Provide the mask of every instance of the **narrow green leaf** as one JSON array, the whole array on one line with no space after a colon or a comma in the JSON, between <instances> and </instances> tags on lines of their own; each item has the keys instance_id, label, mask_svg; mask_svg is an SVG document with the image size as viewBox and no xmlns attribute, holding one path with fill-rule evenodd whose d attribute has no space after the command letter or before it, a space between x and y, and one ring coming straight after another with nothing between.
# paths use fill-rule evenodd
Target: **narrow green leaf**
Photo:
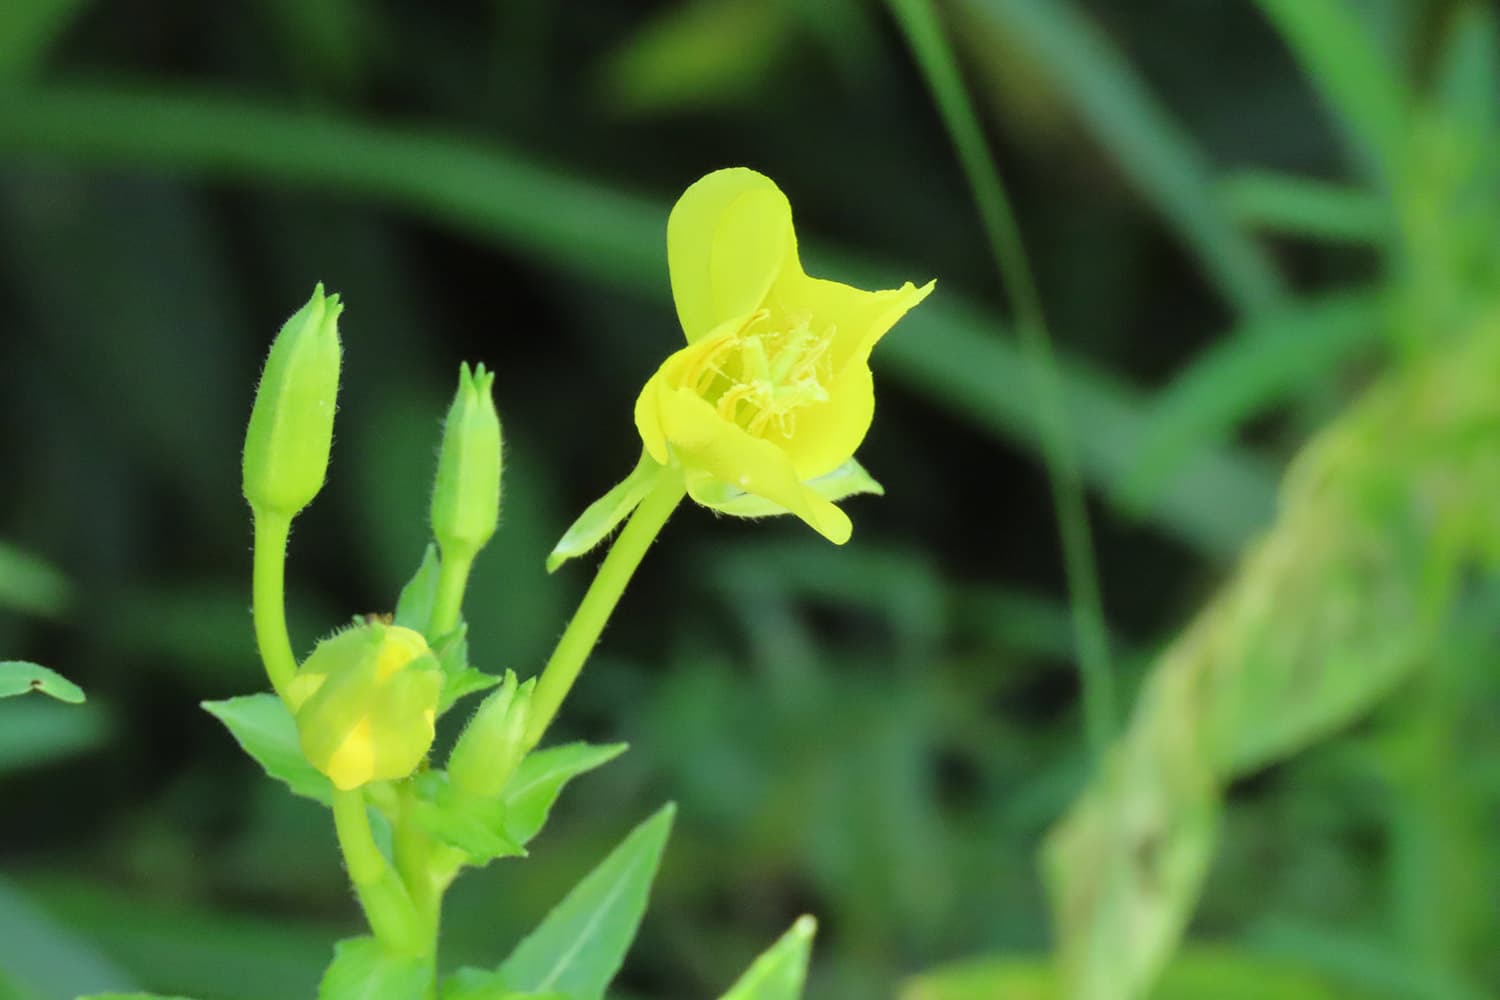
<instances>
[{"instance_id":1,"label":"narrow green leaf","mask_svg":"<svg viewBox=\"0 0 1500 1000\"><path fill-rule=\"evenodd\" d=\"M391 955L369 936L340 941L335 947L335 956L318 987L317 1000L426 1000L431 982L432 970L430 963L421 959Z\"/></svg>"},{"instance_id":2,"label":"narrow green leaf","mask_svg":"<svg viewBox=\"0 0 1500 1000\"><path fill-rule=\"evenodd\" d=\"M514 842L524 846L540 831L561 791L573 778L599 767L623 753L629 747L625 743L594 745L578 742L534 752L523 759L503 792L507 833Z\"/></svg>"},{"instance_id":3,"label":"narrow green leaf","mask_svg":"<svg viewBox=\"0 0 1500 1000\"><path fill-rule=\"evenodd\" d=\"M1500 103L1495 96L1500 93L1500 16L1490 4L1472 3L1461 6L1455 13L1437 63L1434 87L1436 100L1448 118L1486 138L1493 138L1500 123Z\"/></svg>"},{"instance_id":4,"label":"narrow green leaf","mask_svg":"<svg viewBox=\"0 0 1500 1000\"><path fill-rule=\"evenodd\" d=\"M1258 0L1259 4L1303 66L1315 86L1346 129L1355 147L1388 182L1399 174L1404 154L1411 101L1397 66L1378 49L1377 43L1346 0Z\"/></svg>"},{"instance_id":5,"label":"narrow green leaf","mask_svg":"<svg viewBox=\"0 0 1500 1000\"><path fill-rule=\"evenodd\" d=\"M668 805L637 827L604 861L591 871L497 969L501 981L514 990L557 991L574 1000L602 1000L607 986L617 972L642 919L650 888L672 824L676 807Z\"/></svg>"},{"instance_id":6,"label":"narrow green leaf","mask_svg":"<svg viewBox=\"0 0 1500 1000\"><path fill-rule=\"evenodd\" d=\"M82 689L75 684L48 668L26 661L0 661L0 699L32 692L43 693L61 701L73 704L84 703L86 696Z\"/></svg>"},{"instance_id":7,"label":"narrow green leaf","mask_svg":"<svg viewBox=\"0 0 1500 1000\"><path fill-rule=\"evenodd\" d=\"M1156 410L1137 446L1134 463L1122 490L1126 502L1138 508L1152 501L1184 464L1218 446L1239 426L1326 377L1332 369L1376 345L1385 334L1384 301L1378 292L1360 291L1295 303L1222 336L1198 357L1159 395Z\"/></svg>"},{"instance_id":8,"label":"narrow green leaf","mask_svg":"<svg viewBox=\"0 0 1500 1000\"><path fill-rule=\"evenodd\" d=\"M458 970L444 981L440 994L441 1000L573 1000L565 994L554 992L543 993L519 992L506 987L499 972L466 967Z\"/></svg>"},{"instance_id":9,"label":"narrow green leaf","mask_svg":"<svg viewBox=\"0 0 1500 1000\"><path fill-rule=\"evenodd\" d=\"M175 995L169 996L147 993L102 993L79 997L78 1000L189 1000L191 999Z\"/></svg>"},{"instance_id":10,"label":"narrow green leaf","mask_svg":"<svg viewBox=\"0 0 1500 1000\"><path fill-rule=\"evenodd\" d=\"M1124 173L1176 229L1184 242L1195 252L1205 271L1240 312L1253 313L1272 305L1281 295L1280 280L1264 251L1236 225L1215 195L1212 164L1149 89L1138 73L1074 3L1063 0L966 0L959 6L1011 33L1050 75Z\"/></svg>"},{"instance_id":11,"label":"narrow green leaf","mask_svg":"<svg viewBox=\"0 0 1500 1000\"><path fill-rule=\"evenodd\" d=\"M797 1000L802 996L813 937L816 931L816 920L810 916L803 916L769 949L759 957L736 983L723 996L720 1000Z\"/></svg>"},{"instance_id":12,"label":"narrow green leaf","mask_svg":"<svg viewBox=\"0 0 1500 1000\"><path fill-rule=\"evenodd\" d=\"M52 762L97 748L111 736L112 717L97 704L68 705L49 699L24 698L4 701L0 705L0 773Z\"/></svg>"},{"instance_id":13,"label":"narrow green leaf","mask_svg":"<svg viewBox=\"0 0 1500 1000\"><path fill-rule=\"evenodd\" d=\"M332 788L329 780L306 760L302 750L295 722L280 699L268 692L220 701L203 702L202 707L223 722L240 745L271 777L285 783L294 793L330 805Z\"/></svg>"},{"instance_id":14,"label":"narrow green leaf","mask_svg":"<svg viewBox=\"0 0 1500 1000\"><path fill-rule=\"evenodd\" d=\"M587 507L558 541L546 561L547 572L552 573L566 561L586 553L598 545L637 507L653 486L661 468L644 450L637 465L625 479Z\"/></svg>"},{"instance_id":15,"label":"narrow green leaf","mask_svg":"<svg viewBox=\"0 0 1500 1000\"><path fill-rule=\"evenodd\" d=\"M1342 185L1261 170L1248 170L1231 175L1220 184L1220 195L1229 211L1246 225L1271 232L1329 243L1364 245L1378 245L1386 238L1390 224L1388 209L1381 199L1369 192Z\"/></svg>"},{"instance_id":16,"label":"narrow green leaf","mask_svg":"<svg viewBox=\"0 0 1500 1000\"><path fill-rule=\"evenodd\" d=\"M437 590L440 565L436 545L429 543L417 570L402 588L397 600L394 616L394 623L426 635ZM436 637L427 636L430 642Z\"/></svg>"}]
</instances>

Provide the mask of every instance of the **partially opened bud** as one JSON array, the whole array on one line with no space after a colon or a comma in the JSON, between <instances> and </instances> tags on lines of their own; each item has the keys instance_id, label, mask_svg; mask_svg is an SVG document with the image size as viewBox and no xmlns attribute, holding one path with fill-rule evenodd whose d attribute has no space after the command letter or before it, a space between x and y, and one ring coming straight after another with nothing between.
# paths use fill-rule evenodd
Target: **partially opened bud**
<instances>
[{"instance_id":1,"label":"partially opened bud","mask_svg":"<svg viewBox=\"0 0 1500 1000\"><path fill-rule=\"evenodd\" d=\"M490 392L494 377L481 363L471 372L467 364L462 364L458 388L446 419L431 507L432 532L446 555L457 552L471 558L492 538L498 523L501 489L501 426Z\"/></svg>"},{"instance_id":2,"label":"partially opened bud","mask_svg":"<svg viewBox=\"0 0 1500 1000\"><path fill-rule=\"evenodd\" d=\"M519 686L514 672L508 672L501 686L487 697L468 724L451 753L448 764L449 778L455 787L477 797L493 798L500 794L525 752L524 742L534 678Z\"/></svg>"},{"instance_id":3,"label":"partially opened bud","mask_svg":"<svg viewBox=\"0 0 1500 1000\"><path fill-rule=\"evenodd\" d=\"M337 324L342 308L338 295L326 296L320 283L307 304L286 322L272 345L259 385L247 433L243 459L243 492L253 509L292 517L310 503L323 485L329 458L341 358Z\"/></svg>"},{"instance_id":4,"label":"partially opened bud","mask_svg":"<svg viewBox=\"0 0 1500 1000\"><path fill-rule=\"evenodd\" d=\"M343 791L372 781L400 779L411 773L424 758L434 738L434 723L442 682L441 668L421 635L410 629L376 622L350 628L321 642L288 686L288 702L294 711L303 752L309 761Z\"/></svg>"}]
</instances>

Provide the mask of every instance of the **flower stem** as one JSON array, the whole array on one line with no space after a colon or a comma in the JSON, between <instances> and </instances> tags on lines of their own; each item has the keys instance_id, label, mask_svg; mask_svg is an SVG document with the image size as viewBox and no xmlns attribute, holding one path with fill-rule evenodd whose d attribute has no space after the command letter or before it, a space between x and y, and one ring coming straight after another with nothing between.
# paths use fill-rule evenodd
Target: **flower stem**
<instances>
[{"instance_id":1,"label":"flower stem","mask_svg":"<svg viewBox=\"0 0 1500 1000\"><path fill-rule=\"evenodd\" d=\"M625 588L648 548L685 494L685 488L680 472L664 470L657 482L636 509L613 545L540 675L531 700L527 728L527 746L534 746L539 742L574 682Z\"/></svg>"},{"instance_id":2,"label":"flower stem","mask_svg":"<svg viewBox=\"0 0 1500 1000\"><path fill-rule=\"evenodd\" d=\"M445 549L441 551L439 563L439 577L428 633L434 640L451 632L457 625L461 614L462 602L467 582L476 553L463 551L450 551Z\"/></svg>"},{"instance_id":3,"label":"flower stem","mask_svg":"<svg viewBox=\"0 0 1500 1000\"><path fill-rule=\"evenodd\" d=\"M333 793L333 810L338 840L352 884L375 937L391 952L402 955L431 956L435 951L435 924L432 936L424 932L423 923L402 880L375 843L370 825L363 791L358 789L347 791L335 789Z\"/></svg>"},{"instance_id":4,"label":"flower stem","mask_svg":"<svg viewBox=\"0 0 1500 1000\"><path fill-rule=\"evenodd\" d=\"M253 583L253 620L258 650L271 683L277 694L285 701L287 686L297 671L297 662L291 646L285 618L284 595L284 569L291 518L281 513L254 510Z\"/></svg>"}]
</instances>

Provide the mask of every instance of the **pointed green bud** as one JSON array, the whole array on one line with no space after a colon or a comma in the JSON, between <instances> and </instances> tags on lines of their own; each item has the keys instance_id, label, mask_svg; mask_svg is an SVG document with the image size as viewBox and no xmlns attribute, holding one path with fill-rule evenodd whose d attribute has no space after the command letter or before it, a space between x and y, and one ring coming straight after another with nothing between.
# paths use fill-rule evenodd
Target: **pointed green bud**
<instances>
[{"instance_id":1,"label":"pointed green bud","mask_svg":"<svg viewBox=\"0 0 1500 1000\"><path fill-rule=\"evenodd\" d=\"M323 486L329 458L341 358L337 321L343 307L337 295L326 296L320 283L307 304L286 322L272 345L258 388L246 438L243 461L243 492L253 509L292 517L308 505Z\"/></svg>"},{"instance_id":2,"label":"pointed green bud","mask_svg":"<svg viewBox=\"0 0 1500 1000\"><path fill-rule=\"evenodd\" d=\"M287 698L295 716L304 756L340 789L348 790L376 780L395 780L409 775L424 758L434 738L434 723L442 682L442 669L421 635L411 629L374 622L346 629L320 643L288 686Z\"/></svg>"},{"instance_id":3,"label":"pointed green bud","mask_svg":"<svg viewBox=\"0 0 1500 1000\"><path fill-rule=\"evenodd\" d=\"M471 372L466 362L461 367L458 389L446 419L431 507L432 530L445 556L457 555L471 559L492 538L498 523L501 493L501 428L491 394L494 375L480 364Z\"/></svg>"},{"instance_id":4,"label":"pointed green bud","mask_svg":"<svg viewBox=\"0 0 1500 1000\"><path fill-rule=\"evenodd\" d=\"M484 798L498 797L525 753L524 743L534 678L518 686L515 673L508 671L502 685L486 698L468 724L449 757L448 766L449 779L454 786L471 795Z\"/></svg>"}]
</instances>

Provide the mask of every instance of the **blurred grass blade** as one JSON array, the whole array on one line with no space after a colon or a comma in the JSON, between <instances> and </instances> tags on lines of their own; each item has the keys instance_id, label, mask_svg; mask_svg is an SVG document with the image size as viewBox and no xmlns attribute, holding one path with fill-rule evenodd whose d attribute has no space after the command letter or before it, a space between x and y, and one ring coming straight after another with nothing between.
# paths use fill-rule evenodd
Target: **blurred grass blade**
<instances>
[{"instance_id":1,"label":"blurred grass blade","mask_svg":"<svg viewBox=\"0 0 1500 1000\"><path fill-rule=\"evenodd\" d=\"M1113 735L1116 708L1108 639L1092 537L1068 411L1064 404L1057 365L1040 297L1010 200L931 0L889 0L894 13L923 72L964 169L1006 293L1015 314L1015 323L1038 416L1039 439L1051 490L1076 637L1086 737L1092 752L1099 755Z\"/></svg>"},{"instance_id":2,"label":"blurred grass blade","mask_svg":"<svg viewBox=\"0 0 1500 1000\"><path fill-rule=\"evenodd\" d=\"M1477 133L1484 140L1495 141L1500 118L1500 47L1500 15L1492 5L1481 3L1470 3L1460 7L1453 17L1437 62L1434 87L1436 100L1450 120Z\"/></svg>"},{"instance_id":3,"label":"blurred grass blade","mask_svg":"<svg viewBox=\"0 0 1500 1000\"><path fill-rule=\"evenodd\" d=\"M111 736L111 717L95 704L68 705L47 699L23 698L0 702L0 773L46 764L95 749Z\"/></svg>"},{"instance_id":4,"label":"blurred grass blade","mask_svg":"<svg viewBox=\"0 0 1500 1000\"><path fill-rule=\"evenodd\" d=\"M499 146L271 108L229 98L100 87L31 89L25 95L0 93L0 151L58 154L87 164L124 165L211 178L303 185L383 200L523 252L571 273L667 301L664 228L666 201L637 198L535 163ZM949 291L906 318L900 335L887 339L873 358L884 376L902 381L931 401L1005 439L1039 450L1041 437L1020 351L996 335L1002 324ZM1162 530L1214 555L1230 554L1269 515L1273 480L1268 467L1242 454L1222 452L1189 466L1151 514ZM1064 402L1078 439L1080 469L1085 479L1112 495L1144 426L1141 396L1103 372L1060 356L1058 364ZM808 261L838 264L840 274L861 275L867 287L894 287L903 277L811 244L803 248Z\"/></svg>"},{"instance_id":5,"label":"blurred grass blade","mask_svg":"<svg viewBox=\"0 0 1500 1000\"><path fill-rule=\"evenodd\" d=\"M1254 313L1271 305L1281 296L1281 283L1267 255L1230 217L1215 194L1211 163L1148 90L1140 76L1071 0L961 0L961 9L1000 26L1037 57L1037 63L1053 75L1056 86L1067 95L1088 127L1133 183L1175 228L1228 300L1241 312Z\"/></svg>"},{"instance_id":6,"label":"blurred grass blade","mask_svg":"<svg viewBox=\"0 0 1500 1000\"><path fill-rule=\"evenodd\" d=\"M10 883L0 880L0 966L6 978L23 989L23 996L40 1000L71 1000L78 995L109 989L133 989L130 977L89 943L61 926Z\"/></svg>"},{"instance_id":7,"label":"blurred grass blade","mask_svg":"<svg viewBox=\"0 0 1500 1000\"><path fill-rule=\"evenodd\" d=\"M1386 237L1389 227L1388 210L1377 197L1366 192L1336 184L1266 171L1252 170L1232 174L1221 183L1220 195L1231 214L1246 226L1273 233L1333 244L1378 245Z\"/></svg>"},{"instance_id":8,"label":"blurred grass blade","mask_svg":"<svg viewBox=\"0 0 1500 1000\"><path fill-rule=\"evenodd\" d=\"M0 608L9 608L44 617L56 617L65 610L71 598L71 589L68 581L62 573L44 561L4 542L0 542Z\"/></svg>"},{"instance_id":9,"label":"blurred grass blade","mask_svg":"<svg viewBox=\"0 0 1500 1000\"><path fill-rule=\"evenodd\" d=\"M1379 50L1377 43L1348 0L1257 0L1349 135L1353 145L1387 184L1393 183L1402 170L1411 101L1398 67Z\"/></svg>"},{"instance_id":10,"label":"blurred grass blade","mask_svg":"<svg viewBox=\"0 0 1500 1000\"><path fill-rule=\"evenodd\" d=\"M8 84L32 76L58 37L81 11L87 0L5 0L0 6L0 84Z\"/></svg>"},{"instance_id":11,"label":"blurred grass blade","mask_svg":"<svg viewBox=\"0 0 1500 1000\"><path fill-rule=\"evenodd\" d=\"M1160 393L1124 485L1125 502L1138 509L1149 505L1165 483L1190 460L1223 443L1238 427L1326 378L1330 371L1379 342L1384 332L1383 299L1377 292L1363 291L1291 304L1222 336Z\"/></svg>"}]
</instances>

